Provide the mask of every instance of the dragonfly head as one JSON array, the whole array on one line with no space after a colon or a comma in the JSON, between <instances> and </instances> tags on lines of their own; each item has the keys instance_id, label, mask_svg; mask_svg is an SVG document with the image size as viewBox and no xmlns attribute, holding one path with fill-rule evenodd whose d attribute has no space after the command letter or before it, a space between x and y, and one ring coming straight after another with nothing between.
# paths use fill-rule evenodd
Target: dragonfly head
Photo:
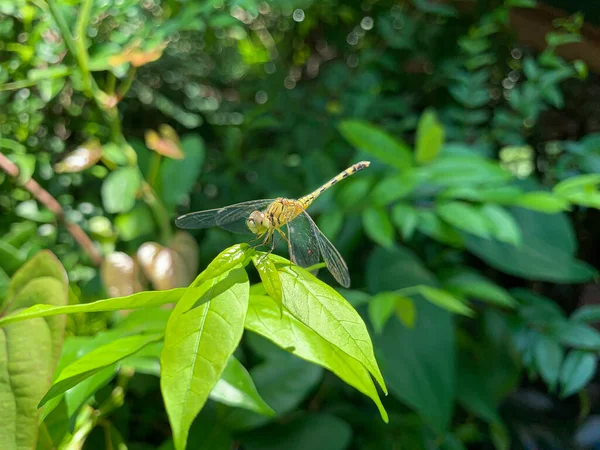
<instances>
[{"instance_id":1,"label":"dragonfly head","mask_svg":"<svg viewBox=\"0 0 600 450\"><path fill-rule=\"evenodd\" d=\"M269 224L269 220L263 212L257 210L252 212L248 218L246 222L249 229L253 234L257 235L261 235L268 231Z\"/></svg>"}]
</instances>

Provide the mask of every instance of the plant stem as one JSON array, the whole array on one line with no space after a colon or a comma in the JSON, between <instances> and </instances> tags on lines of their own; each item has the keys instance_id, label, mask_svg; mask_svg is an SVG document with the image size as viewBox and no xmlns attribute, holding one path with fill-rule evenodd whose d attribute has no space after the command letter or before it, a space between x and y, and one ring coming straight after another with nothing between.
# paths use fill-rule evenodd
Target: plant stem
<instances>
[{"instance_id":1,"label":"plant stem","mask_svg":"<svg viewBox=\"0 0 600 450\"><path fill-rule=\"evenodd\" d=\"M161 240L163 244L167 244L170 240L172 233L171 225L168 213L165 207L159 200L151 186L145 181L142 184L142 194L145 201L151 209L160 231Z\"/></svg>"},{"instance_id":2,"label":"plant stem","mask_svg":"<svg viewBox=\"0 0 600 450\"><path fill-rule=\"evenodd\" d=\"M61 206L58 202L49 192L43 189L32 177L22 185L28 191L41 203L54 213L57 218L61 220L77 243L81 246L88 255L94 265L99 266L102 264L103 258L91 240L83 230L76 223L71 223L65 218L63 210ZM19 168L3 154L0 152L0 168L9 175L14 178L19 177Z\"/></svg>"},{"instance_id":3,"label":"plant stem","mask_svg":"<svg viewBox=\"0 0 600 450\"><path fill-rule=\"evenodd\" d=\"M320 263L318 263L307 268L305 268L306 271L311 272L317 270L321 268L325 268L326 267L326 263L322 262Z\"/></svg>"},{"instance_id":4,"label":"plant stem","mask_svg":"<svg viewBox=\"0 0 600 450\"><path fill-rule=\"evenodd\" d=\"M153 152L151 166L148 175L148 183L153 189L155 186L156 179L158 175L162 158L162 155L157 152Z\"/></svg>"},{"instance_id":5,"label":"plant stem","mask_svg":"<svg viewBox=\"0 0 600 450\"><path fill-rule=\"evenodd\" d=\"M93 96L92 83L91 85L92 76L89 67L89 55L87 50L85 37L86 33L86 29L89 22L90 15L93 4L93 0L83 0L83 3L80 9L75 30L75 42L77 50L77 59L82 72L84 84L84 90L89 91Z\"/></svg>"}]
</instances>

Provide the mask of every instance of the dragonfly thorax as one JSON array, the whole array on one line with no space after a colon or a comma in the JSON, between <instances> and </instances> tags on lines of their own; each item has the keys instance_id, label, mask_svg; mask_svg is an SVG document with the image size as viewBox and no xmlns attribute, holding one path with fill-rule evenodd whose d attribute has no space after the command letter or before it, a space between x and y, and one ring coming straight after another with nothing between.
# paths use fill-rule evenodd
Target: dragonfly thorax
<instances>
[{"instance_id":1,"label":"dragonfly thorax","mask_svg":"<svg viewBox=\"0 0 600 450\"><path fill-rule=\"evenodd\" d=\"M267 232L270 227L270 222L268 218L265 213L257 210L251 213L246 222L247 226L252 233L256 235L262 235Z\"/></svg>"}]
</instances>

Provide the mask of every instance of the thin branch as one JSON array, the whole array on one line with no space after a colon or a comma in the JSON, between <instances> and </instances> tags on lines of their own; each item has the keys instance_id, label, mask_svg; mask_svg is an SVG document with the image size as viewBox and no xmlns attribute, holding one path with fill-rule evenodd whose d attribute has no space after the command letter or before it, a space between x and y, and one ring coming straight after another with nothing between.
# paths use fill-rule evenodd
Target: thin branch
<instances>
[{"instance_id":1,"label":"thin branch","mask_svg":"<svg viewBox=\"0 0 600 450\"><path fill-rule=\"evenodd\" d=\"M28 191L41 203L54 213L57 218L61 220L66 227L68 231L87 254L92 262L97 266L101 265L103 258L91 240L83 230L77 224L68 222L61 206L55 198L32 178L31 178L22 185ZM3 154L0 152L0 168L10 176L16 179L19 175L19 168Z\"/></svg>"}]
</instances>

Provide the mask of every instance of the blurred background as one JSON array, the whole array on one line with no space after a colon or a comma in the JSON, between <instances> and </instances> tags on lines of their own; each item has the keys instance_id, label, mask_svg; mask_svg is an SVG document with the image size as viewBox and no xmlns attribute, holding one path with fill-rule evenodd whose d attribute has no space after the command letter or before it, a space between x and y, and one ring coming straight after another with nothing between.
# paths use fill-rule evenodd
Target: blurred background
<instances>
[{"instance_id":1,"label":"blurred background","mask_svg":"<svg viewBox=\"0 0 600 450\"><path fill-rule=\"evenodd\" d=\"M372 166L329 190L310 207L313 218L346 259L352 279L351 290L339 289L367 321L390 393L383 401L391 417L387 426L369 400L321 368L287 354L247 331L238 352L263 398L278 412L274 420L210 401L192 427L189 449L218 449L573 449L600 448L600 386L596 372L600 338L594 322L600 320L600 290L595 283L600 262L600 81L600 8L591 1L469 0L201 0L0 0L0 298L5 297L11 275L40 249L50 248L68 271L72 304L148 290L187 286L218 253L242 238L219 228L187 233L173 227L177 215L253 199L303 196L356 161L371 160ZM156 365L145 361L104 373L79 405L101 406L116 385L126 386L124 397L84 439L83 449L170 449L170 430L160 394ZM75 346L109 330L120 316L98 313L68 317L67 334ZM419 284L438 288L434 297L392 295L395 290ZM475 317L454 314L449 298L470 304ZM320 278L339 287L324 269ZM52 431L59 442L67 431ZM68 417L76 428L77 409Z\"/></svg>"}]
</instances>

